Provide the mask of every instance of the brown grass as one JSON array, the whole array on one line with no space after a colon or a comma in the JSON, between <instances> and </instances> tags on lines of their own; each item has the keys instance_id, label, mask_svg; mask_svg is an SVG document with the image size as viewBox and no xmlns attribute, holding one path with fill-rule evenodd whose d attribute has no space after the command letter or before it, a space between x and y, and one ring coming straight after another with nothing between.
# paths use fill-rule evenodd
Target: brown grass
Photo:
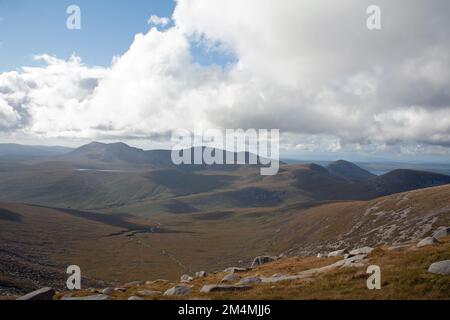
<instances>
[{"instance_id":1,"label":"brown grass","mask_svg":"<svg viewBox=\"0 0 450 320\"><path fill-rule=\"evenodd\" d=\"M450 300L450 276L435 275L426 271L432 262L450 259L450 238L446 238L441 245L420 248L412 247L395 250L387 250L387 248L377 248L369 257L369 264L380 265L382 272L382 290L368 290L366 286L367 275L364 268L342 268L314 276L314 282L306 282L301 280L268 284L254 285L251 290L243 292L202 294L198 292L204 285L219 283L225 274L222 272L210 275L206 278L196 279L188 284L193 286L191 295L179 299L195 299L240 300L348 300L408 300L417 299L421 300L436 299ZM306 270L331 264L339 258L321 259L310 257L303 258L295 257L293 258L284 258L240 274L242 277L253 276L270 276L275 273L286 274L294 274ZM142 289L164 291L175 285L175 283L159 283L130 288L125 292L117 292L112 295L113 299L126 299ZM93 294L89 292L77 292L75 296L83 296ZM175 299L162 296L157 296L150 299Z\"/></svg>"}]
</instances>

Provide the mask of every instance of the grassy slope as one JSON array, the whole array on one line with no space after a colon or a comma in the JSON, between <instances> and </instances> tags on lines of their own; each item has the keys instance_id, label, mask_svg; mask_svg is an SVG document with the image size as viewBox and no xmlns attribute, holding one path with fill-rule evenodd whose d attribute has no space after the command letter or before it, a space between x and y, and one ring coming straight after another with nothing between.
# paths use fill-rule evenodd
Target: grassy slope
<instances>
[{"instance_id":1,"label":"grassy slope","mask_svg":"<svg viewBox=\"0 0 450 320\"><path fill-rule=\"evenodd\" d=\"M222 272L210 275L206 278L196 279L188 284L193 286L191 295L181 297L184 299L198 298L203 299L271 299L282 300L286 299L295 300L322 299L398 299L402 300L413 299L450 299L450 276L435 275L428 272L428 267L434 262L450 259L450 238L442 240L442 244L418 249L413 245L407 248L390 250L386 247L379 247L369 255L368 265L377 265L381 268L382 286L381 290L367 290L366 283L368 276L365 272L366 268L340 268L314 276L312 281L305 281L301 280L255 285L251 290L242 292L201 294L200 290L204 285L219 283L226 274ZM241 277L254 276L270 276L276 273L281 274L293 274L313 268L330 265L340 258L319 259L311 257L294 257L281 259L275 262L264 265L247 272L240 273ZM112 295L113 299L126 299L143 289L156 290L163 292L177 283L171 282L157 282L135 287L128 288L126 292L116 292ZM82 296L91 295L91 292L82 291L74 293L74 296ZM167 299L167 297L157 296L149 299Z\"/></svg>"},{"instance_id":2,"label":"grassy slope","mask_svg":"<svg viewBox=\"0 0 450 320\"><path fill-rule=\"evenodd\" d=\"M248 265L252 257L263 254L277 255L282 252L293 254L311 254L339 247L353 247L405 241L426 236L438 226L449 224L450 205L449 201L450 185L391 196L366 202L339 202L310 207L296 205L286 208L252 208L228 211L208 212L199 212L191 214L156 214L148 219L125 216L124 220L138 225L159 226L169 232L157 233L142 233L129 237L119 232L127 229L129 225L121 225L107 219L116 219L117 216L100 215L105 219L92 219L89 214L70 214L65 210L57 210L17 205L0 205L5 209L20 215L21 220L14 219L11 215L3 217L0 224L0 247L10 246L15 252L28 257L36 257L36 253L63 271L68 264L79 264L86 276L100 280L125 282L140 279L152 280L157 278L176 279L182 274L204 269L208 271L220 270L231 265ZM396 224L397 230L390 227Z\"/></svg>"}]
</instances>

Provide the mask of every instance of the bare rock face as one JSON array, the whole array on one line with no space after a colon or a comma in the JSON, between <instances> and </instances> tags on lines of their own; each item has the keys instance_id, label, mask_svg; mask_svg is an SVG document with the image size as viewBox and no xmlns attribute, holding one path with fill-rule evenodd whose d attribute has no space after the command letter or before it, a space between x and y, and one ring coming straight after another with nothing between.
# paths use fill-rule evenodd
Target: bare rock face
<instances>
[{"instance_id":1,"label":"bare rock face","mask_svg":"<svg viewBox=\"0 0 450 320\"><path fill-rule=\"evenodd\" d=\"M56 293L54 289L47 287L46 288L42 288L38 290L34 291L23 296L18 298L17 300L53 300L53 297Z\"/></svg>"},{"instance_id":2,"label":"bare rock face","mask_svg":"<svg viewBox=\"0 0 450 320\"><path fill-rule=\"evenodd\" d=\"M432 237L429 237L425 238L418 243L417 246L419 248L432 245L438 244L439 242L436 238Z\"/></svg>"},{"instance_id":3,"label":"bare rock face","mask_svg":"<svg viewBox=\"0 0 450 320\"><path fill-rule=\"evenodd\" d=\"M164 294L164 296L179 296L188 295L191 293L191 289L189 286L183 285L178 285L176 286L171 288L167 290Z\"/></svg>"},{"instance_id":4,"label":"bare rock face","mask_svg":"<svg viewBox=\"0 0 450 320\"><path fill-rule=\"evenodd\" d=\"M236 285L225 285L221 284L223 285L204 285L200 292L205 293L217 292L236 291L243 291L250 290L252 286Z\"/></svg>"},{"instance_id":5,"label":"bare rock face","mask_svg":"<svg viewBox=\"0 0 450 320\"><path fill-rule=\"evenodd\" d=\"M428 270L428 272L441 275L450 275L450 260L446 260L444 261L436 262L432 264L431 265Z\"/></svg>"},{"instance_id":6,"label":"bare rock face","mask_svg":"<svg viewBox=\"0 0 450 320\"><path fill-rule=\"evenodd\" d=\"M450 227L440 227L434 232L433 237L439 240L439 239L450 236Z\"/></svg>"},{"instance_id":7,"label":"bare rock face","mask_svg":"<svg viewBox=\"0 0 450 320\"><path fill-rule=\"evenodd\" d=\"M252 268L268 263L272 262L278 259L274 256L259 256L255 258L251 266Z\"/></svg>"}]
</instances>

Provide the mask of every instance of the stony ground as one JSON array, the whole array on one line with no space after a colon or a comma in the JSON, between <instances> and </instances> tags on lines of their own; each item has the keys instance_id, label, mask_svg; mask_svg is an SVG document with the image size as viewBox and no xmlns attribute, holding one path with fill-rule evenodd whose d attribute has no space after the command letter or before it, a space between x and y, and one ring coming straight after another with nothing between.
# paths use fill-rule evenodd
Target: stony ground
<instances>
[{"instance_id":1,"label":"stony ground","mask_svg":"<svg viewBox=\"0 0 450 320\"><path fill-rule=\"evenodd\" d=\"M271 257L267 256L256 259L253 266L248 268L231 267L216 273L198 272L192 275L183 275L178 283L165 280L141 281L104 288L93 288L72 292L59 292L54 295L54 299L73 300L116 300L209 299L450 299L450 237L447 235L438 239L430 238L423 241L399 245L373 248L365 247L354 250L342 250L313 257ZM366 283L369 276L366 272L369 265L378 265L381 269L381 290L369 290ZM437 269L429 266L441 261L445 264L434 264Z\"/></svg>"}]
</instances>

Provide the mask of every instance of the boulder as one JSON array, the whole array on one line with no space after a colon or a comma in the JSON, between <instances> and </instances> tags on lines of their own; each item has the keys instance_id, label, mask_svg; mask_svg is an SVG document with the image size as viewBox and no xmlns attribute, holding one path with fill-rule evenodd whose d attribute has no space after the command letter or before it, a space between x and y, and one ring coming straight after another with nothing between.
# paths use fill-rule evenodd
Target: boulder
<instances>
[{"instance_id":1,"label":"boulder","mask_svg":"<svg viewBox=\"0 0 450 320\"><path fill-rule=\"evenodd\" d=\"M64 297L60 300L64 300L81 301L93 301L104 300L108 300L111 298L107 295L101 294L97 295L94 295L82 297Z\"/></svg>"},{"instance_id":2,"label":"boulder","mask_svg":"<svg viewBox=\"0 0 450 320\"><path fill-rule=\"evenodd\" d=\"M114 292L114 288L109 287L104 289L100 292L105 295L110 295Z\"/></svg>"},{"instance_id":3,"label":"boulder","mask_svg":"<svg viewBox=\"0 0 450 320\"><path fill-rule=\"evenodd\" d=\"M419 248L432 245L438 244L439 242L436 238L432 237L429 237L425 238L418 243L417 246Z\"/></svg>"},{"instance_id":4,"label":"boulder","mask_svg":"<svg viewBox=\"0 0 450 320\"><path fill-rule=\"evenodd\" d=\"M347 249L341 249L343 250L338 250L328 253L328 257L343 257L344 255L349 253Z\"/></svg>"},{"instance_id":5,"label":"boulder","mask_svg":"<svg viewBox=\"0 0 450 320\"><path fill-rule=\"evenodd\" d=\"M248 268L232 267L228 267L230 268L226 268L223 272L228 273L233 273L244 272L248 271Z\"/></svg>"},{"instance_id":6,"label":"boulder","mask_svg":"<svg viewBox=\"0 0 450 320\"><path fill-rule=\"evenodd\" d=\"M430 265L428 272L441 275L450 275L450 260L446 260L444 261L436 262Z\"/></svg>"},{"instance_id":7,"label":"boulder","mask_svg":"<svg viewBox=\"0 0 450 320\"><path fill-rule=\"evenodd\" d=\"M183 285L176 285L176 286L169 289L164 293L164 296L179 296L188 295L191 293L191 289L189 286Z\"/></svg>"},{"instance_id":8,"label":"boulder","mask_svg":"<svg viewBox=\"0 0 450 320\"><path fill-rule=\"evenodd\" d=\"M252 286L236 285L225 285L221 284L223 285L204 285L200 292L205 293L217 292L234 291L243 291L250 290Z\"/></svg>"},{"instance_id":9,"label":"boulder","mask_svg":"<svg viewBox=\"0 0 450 320\"><path fill-rule=\"evenodd\" d=\"M203 278L207 277L207 273L204 271L198 271L200 272L196 272L195 275L196 278Z\"/></svg>"},{"instance_id":10,"label":"boulder","mask_svg":"<svg viewBox=\"0 0 450 320\"><path fill-rule=\"evenodd\" d=\"M54 296L56 292L53 288L45 287L27 294L23 296L18 298L17 300L53 300L53 296Z\"/></svg>"},{"instance_id":11,"label":"boulder","mask_svg":"<svg viewBox=\"0 0 450 320\"><path fill-rule=\"evenodd\" d=\"M349 252L350 256L365 255L367 255L371 253L374 249L370 247L364 247L356 249L355 249Z\"/></svg>"},{"instance_id":12,"label":"boulder","mask_svg":"<svg viewBox=\"0 0 450 320\"><path fill-rule=\"evenodd\" d=\"M136 296L132 296L127 299L130 301L134 301L134 300L138 301L141 300L145 300L143 298Z\"/></svg>"},{"instance_id":13,"label":"boulder","mask_svg":"<svg viewBox=\"0 0 450 320\"><path fill-rule=\"evenodd\" d=\"M322 259L326 257L324 254L320 253L318 253L317 256L318 259Z\"/></svg>"},{"instance_id":14,"label":"boulder","mask_svg":"<svg viewBox=\"0 0 450 320\"><path fill-rule=\"evenodd\" d=\"M433 236L434 238L439 240L439 239L450 236L450 227L439 227L433 234Z\"/></svg>"},{"instance_id":15,"label":"boulder","mask_svg":"<svg viewBox=\"0 0 450 320\"><path fill-rule=\"evenodd\" d=\"M257 284L262 282L262 279L258 277L248 277L241 279L239 282L240 285L246 285L253 284Z\"/></svg>"},{"instance_id":16,"label":"boulder","mask_svg":"<svg viewBox=\"0 0 450 320\"><path fill-rule=\"evenodd\" d=\"M360 262L366 258L368 256L365 254L358 254L360 255L350 256L349 257L345 259L345 263L349 263Z\"/></svg>"},{"instance_id":17,"label":"boulder","mask_svg":"<svg viewBox=\"0 0 450 320\"><path fill-rule=\"evenodd\" d=\"M251 267L252 268L268 263L272 262L278 259L274 256L259 256L254 259L252 264Z\"/></svg>"},{"instance_id":18,"label":"boulder","mask_svg":"<svg viewBox=\"0 0 450 320\"><path fill-rule=\"evenodd\" d=\"M181 282L189 282L193 281L193 278L190 276L186 274L184 275L182 275L180 279Z\"/></svg>"},{"instance_id":19,"label":"boulder","mask_svg":"<svg viewBox=\"0 0 450 320\"><path fill-rule=\"evenodd\" d=\"M229 274L227 274L222 280L221 282L226 283L233 283L238 281L242 278L237 274L233 273Z\"/></svg>"}]
</instances>

